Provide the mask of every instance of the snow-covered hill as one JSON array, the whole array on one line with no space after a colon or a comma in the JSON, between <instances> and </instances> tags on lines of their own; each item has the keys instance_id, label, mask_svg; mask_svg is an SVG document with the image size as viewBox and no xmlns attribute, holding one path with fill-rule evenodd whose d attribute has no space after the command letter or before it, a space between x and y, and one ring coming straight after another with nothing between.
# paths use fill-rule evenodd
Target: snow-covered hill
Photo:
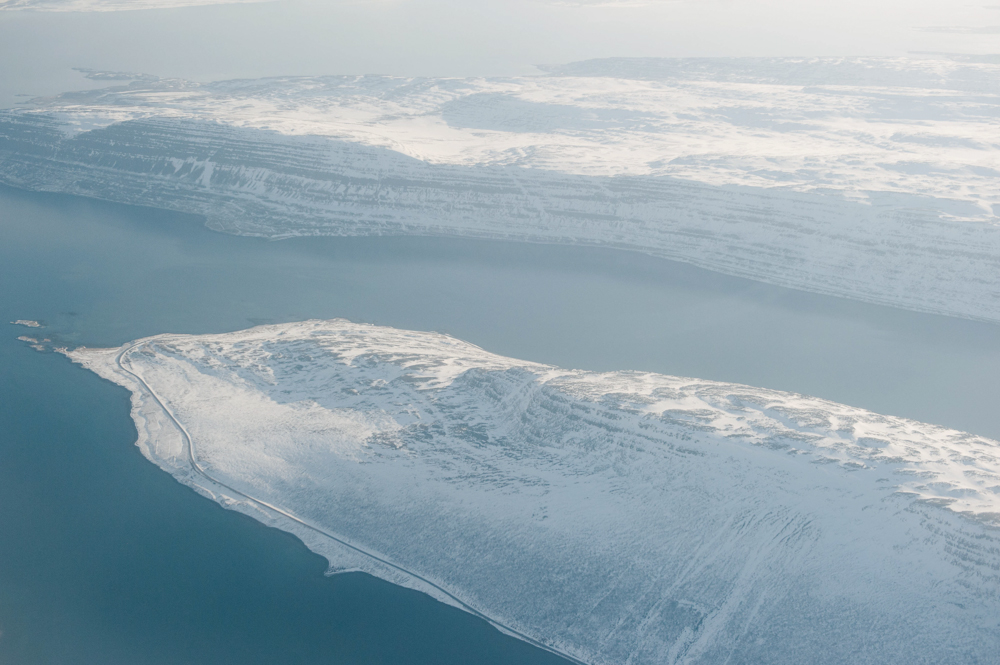
<instances>
[{"instance_id":1,"label":"snow-covered hill","mask_svg":"<svg viewBox=\"0 0 1000 665\"><path fill-rule=\"evenodd\" d=\"M600 373L567 370L500 357L448 336L355 324L337 320L266 326L224 335L160 335L118 349L70 351L71 358L131 390L140 448L156 464L223 504L298 535L339 570L361 570L426 591L588 663L988 663L1000 652L1000 444L983 438L799 395L743 386L636 372Z\"/></svg>"},{"instance_id":2,"label":"snow-covered hill","mask_svg":"<svg viewBox=\"0 0 1000 665\"><path fill-rule=\"evenodd\" d=\"M129 85L38 100L33 108L0 112L0 183L198 213L216 230L269 237L322 234L437 234L604 245L641 251L775 284L925 311L1000 322L1000 193L1000 65L989 58L607 60L552 67L548 76L508 79L407 79L384 77L307 77L198 83L142 77Z\"/></svg>"}]
</instances>

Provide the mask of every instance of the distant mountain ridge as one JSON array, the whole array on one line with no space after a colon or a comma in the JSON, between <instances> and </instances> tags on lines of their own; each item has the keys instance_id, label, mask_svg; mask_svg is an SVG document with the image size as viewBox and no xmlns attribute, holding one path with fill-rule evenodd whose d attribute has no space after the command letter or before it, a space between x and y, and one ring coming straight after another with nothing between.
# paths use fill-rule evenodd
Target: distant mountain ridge
<instances>
[{"instance_id":1,"label":"distant mountain ridge","mask_svg":"<svg viewBox=\"0 0 1000 665\"><path fill-rule=\"evenodd\" d=\"M995 94L1000 66L991 60L874 58L610 59L549 68L551 75L511 79L408 79L369 76L293 77L201 83L144 76L125 85L39 100L30 108L0 112L0 182L29 189L64 192L203 215L215 230L275 238L308 235L435 234L608 246L638 251L784 286L946 315L1000 322L1000 98Z\"/></svg>"},{"instance_id":2,"label":"distant mountain ridge","mask_svg":"<svg viewBox=\"0 0 1000 665\"><path fill-rule=\"evenodd\" d=\"M953 90L994 94L1000 92L1000 81L997 77L1000 64L1000 55L950 54L943 53L912 57L758 57L624 58L593 59L558 65L538 65L539 69L552 76L608 77L641 80L696 80L793 85L851 86Z\"/></svg>"}]
</instances>

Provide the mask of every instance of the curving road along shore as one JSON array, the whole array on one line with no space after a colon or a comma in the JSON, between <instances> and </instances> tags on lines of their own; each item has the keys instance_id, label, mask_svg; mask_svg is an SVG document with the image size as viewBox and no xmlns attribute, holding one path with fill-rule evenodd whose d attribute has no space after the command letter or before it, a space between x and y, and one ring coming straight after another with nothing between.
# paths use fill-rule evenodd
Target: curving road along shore
<instances>
[{"instance_id":1,"label":"curving road along shore","mask_svg":"<svg viewBox=\"0 0 1000 665\"><path fill-rule=\"evenodd\" d=\"M352 544L297 517L276 506L252 496L214 478L199 464L194 449L193 440L185 428L163 401L145 381L141 375L127 368L124 363L128 354L152 340L148 339L125 347L116 357L116 364L121 371L135 379L152 398L181 434L189 463L193 471L209 482L222 488L235 496L250 502L266 511L270 511L293 521L297 524L392 569L416 579L433 588L450 599L462 609L486 621L501 631L516 637L534 646L554 654L578 665L587 665L585 662L535 639L490 617L466 603L439 585L412 571L408 570L362 548Z\"/></svg>"}]
</instances>

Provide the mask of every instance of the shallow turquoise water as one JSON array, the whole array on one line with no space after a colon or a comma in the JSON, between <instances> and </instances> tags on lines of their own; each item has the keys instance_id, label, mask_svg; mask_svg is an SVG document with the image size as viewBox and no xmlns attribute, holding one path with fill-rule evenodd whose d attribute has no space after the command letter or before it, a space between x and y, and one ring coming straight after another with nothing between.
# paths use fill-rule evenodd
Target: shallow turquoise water
<instances>
[{"instance_id":1,"label":"shallow turquoise water","mask_svg":"<svg viewBox=\"0 0 1000 665\"><path fill-rule=\"evenodd\" d=\"M1000 437L1000 327L900 311L761 285L639 255L593 249L420 238L304 239L276 242L211 234L195 218L74 198L2 189L0 193L0 320L38 319L48 326L41 332L70 345L109 346L159 332L222 332L264 322L340 317L400 327L444 331L504 355L586 369L640 369L746 383L813 394L845 403ZM135 447L127 393L53 354L39 354L14 338L36 332L0 323L0 440L0 663L543 663L559 659L500 634L481 621L415 593L360 574L323 577L324 563L293 538L200 498L143 459Z\"/></svg>"}]
</instances>

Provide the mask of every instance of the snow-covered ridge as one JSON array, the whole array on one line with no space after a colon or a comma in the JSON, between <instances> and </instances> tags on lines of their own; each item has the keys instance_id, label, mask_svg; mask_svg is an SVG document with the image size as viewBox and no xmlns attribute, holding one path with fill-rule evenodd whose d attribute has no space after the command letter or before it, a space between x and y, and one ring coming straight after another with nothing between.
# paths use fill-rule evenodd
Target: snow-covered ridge
<instances>
[{"instance_id":1,"label":"snow-covered ridge","mask_svg":"<svg viewBox=\"0 0 1000 665\"><path fill-rule=\"evenodd\" d=\"M766 282L924 311L1000 322L1000 189L1000 65L989 58L913 59L897 58L757 59L609 60L555 67L549 76L503 79L405 79L386 77L297 77L200 83L147 77L123 86L39 100L31 109L0 112L0 182L31 189L59 191L202 214L214 230L270 237L325 234L437 234L604 245L636 250Z\"/></svg>"},{"instance_id":2,"label":"snow-covered ridge","mask_svg":"<svg viewBox=\"0 0 1000 665\"><path fill-rule=\"evenodd\" d=\"M992 94L1000 93L1000 81L996 76L1000 54L941 54L923 58L882 57L731 57L649 58L602 58L557 65L540 65L539 68L551 75L650 80L710 80L718 82L808 86L835 86L922 90L948 90Z\"/></svg>"},{"instance_id":3,"label":"snow-covered ridge","mask_svg":"<svg viewBox=\"0 0 1000 665\"><path fill-rule=\"evenodd\" d=\"M297 534L337 570L365 570L485 615L502 627L588 663L701 663L988 662L1000 647L1000 443L979 437L799 395L743 386L637 372L599 373L568 370L501 357L450 337L333 320L265 326L223 335L160 335L114 349L78 349L69 357L133 391L133 413L143 454L182 481L231 508Z\"/></svg>"}]
</instances>

